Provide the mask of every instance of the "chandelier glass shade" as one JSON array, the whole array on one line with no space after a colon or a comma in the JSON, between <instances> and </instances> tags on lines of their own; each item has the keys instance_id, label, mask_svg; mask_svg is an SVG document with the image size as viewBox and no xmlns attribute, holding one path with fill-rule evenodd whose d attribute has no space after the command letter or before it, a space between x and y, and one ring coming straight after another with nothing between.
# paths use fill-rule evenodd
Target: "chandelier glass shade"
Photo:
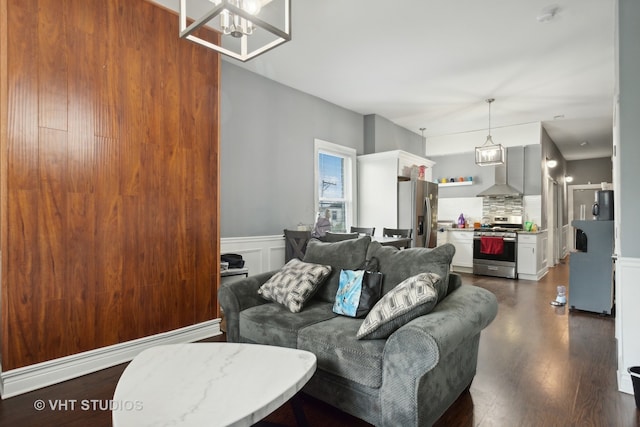
<instances>
[{"instance_id":1,"label":"chandelier glass shade","mask_svg":"<svg viewBox=\"0 0 640 427\"><path fill-rule=\"evenodd\" d=\"M180 0L180 8L179 25L180 37L197 43L243 62L247 61L284 43L291 39L290 6L290 0Z\"/></svg>"},{"instance_id":2,"label":"chandelier glass shade","mask_svg":"<svg viewBox=\"0 0 640 427\"><path fill-rule=\"evenodd\" d=\"M475 163L480 166L500 165L505 163L505 148L500 144L495 144L492 139L491 134L491 103L496 99L490 98L485 101L489 104L489 133L485 142L482 146L475 147Z\"/></svg>"}]
</instances>

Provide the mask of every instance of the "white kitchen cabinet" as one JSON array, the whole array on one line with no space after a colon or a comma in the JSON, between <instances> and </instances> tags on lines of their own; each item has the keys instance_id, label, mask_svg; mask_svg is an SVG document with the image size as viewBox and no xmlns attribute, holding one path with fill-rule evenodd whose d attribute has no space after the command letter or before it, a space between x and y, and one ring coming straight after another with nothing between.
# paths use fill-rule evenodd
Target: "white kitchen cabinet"
<instances>
[{"instance_id":1,"label":"white kitchen cabinet","mask_svg":"<svg viewBox=\"0 0 640 427\"><path fill-rule=\"evenodd\" d=\"M375 236L381 236L383 228L398 228L398 179L410 179L410 170L412 166L426 166L424 181L431 181L433 161L399 150L393 151L383 152L358 156L357 161L358 189L358 220L357 225L361 227L376 227Z\"/></svg>"},{"instance_id":2,"label":"white kitchen cabinet","mask_svg":"<svg viewBox=\"0 0 640 427\"><path fill-rule=\"evenodd\" d=\"M437 236L437 246L440 246L444 244L448 243L448 231L447 231L443 229L438 229Z\"/></svg>"},{"instance_id":3,"label":"white kitchen cabinet","mask_svg":"<svg viewBox=\"0 0 640 427\"><path fill-rule=\"evenodd\" d=\"M473 268L473 230L466 231L450 230L449 229L447 238L448 242L454 245L456 249L456 252L452 261L452 266L455 271L471 272Z\"/></svg>"},{"instance_id":4,"label":"white kitchen cabinet","mask_svg":"<svg viewBox=\"0 0 640 427\"><path fill-rule=\"evenodd\" d=\"M530 280L538 280L544 276L548 270L546 263L546 245L547 233L545 231L534 234L520 233L518 235L517 271L519 279Z\"/></svg>"}]
</instances>

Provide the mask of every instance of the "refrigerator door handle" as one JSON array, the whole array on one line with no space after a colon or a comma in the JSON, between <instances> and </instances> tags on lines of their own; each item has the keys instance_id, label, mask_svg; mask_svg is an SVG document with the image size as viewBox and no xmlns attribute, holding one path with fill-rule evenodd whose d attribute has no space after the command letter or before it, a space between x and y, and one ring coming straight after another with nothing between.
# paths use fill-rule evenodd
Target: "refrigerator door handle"
<instances>
[{"instance_id":1,"label":"refrigerator door handle","mask_svg":"<svg viewBox=\"0 0 640 427\"><path fill-rule=\"evenodd\" d=\"M430 202L428 198L424 198L424 212L426 223L426 229L423 235L425 240L424 243L424 247L429 247L430 240L432 231L432 217L431 206Z\"/></svg>"}]
</instances>

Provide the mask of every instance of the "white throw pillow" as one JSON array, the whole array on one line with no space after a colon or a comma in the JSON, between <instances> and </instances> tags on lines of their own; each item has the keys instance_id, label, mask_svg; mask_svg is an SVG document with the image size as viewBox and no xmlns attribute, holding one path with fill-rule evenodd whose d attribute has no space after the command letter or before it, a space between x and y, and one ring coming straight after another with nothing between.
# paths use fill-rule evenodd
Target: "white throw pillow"
<instances>
[{"instance_id":1,"label":"white throw pillow","mask_svg":"<svg viewBox=\"0 0 640 427\"><path fill-rule=\"evenodd\" d=\"M304 305L314 294L331 272L331 266L303 262L296 258L294 258L287 263L284 267L259 288L258 293L265 299L279 303L288 308L291 312L296 313L301 311Z\"/></svg>"},{"instance_id":2,"label":"white throw pillow","mask_svg":"<svg viewBox=\"0 0 640 427\"><path fill-rule=\"evenodd\" d=\"M434 273L422 273L406 279L382 297L370 311L361 325L357 333L357 339L377 339L386 338L402 326L415 318L429 313L435 306L438 300L437 282L442 278Z\"/></svg>"}]
</instances>

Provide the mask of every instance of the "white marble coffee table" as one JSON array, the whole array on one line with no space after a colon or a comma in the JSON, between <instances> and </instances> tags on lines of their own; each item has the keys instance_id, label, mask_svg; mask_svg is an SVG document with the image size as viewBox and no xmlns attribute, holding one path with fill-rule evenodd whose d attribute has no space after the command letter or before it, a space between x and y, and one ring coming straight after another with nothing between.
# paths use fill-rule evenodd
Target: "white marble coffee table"
<instances>
[{"instance_id":1,"label":"white marble coffee table","mask_svg":"<svg viewBox=\"0 0 640 427\"><path fill-rule=\"evenodd\" d=\"M316 356L310 352L280 347L232 343L196 343L192 344L164 345L145 350L136 356L123 372L114 392L112 418L114 427L168 426L250 426L263 418L293 397L312 376L316 368Z\"/></svg>"}]
</instances>

